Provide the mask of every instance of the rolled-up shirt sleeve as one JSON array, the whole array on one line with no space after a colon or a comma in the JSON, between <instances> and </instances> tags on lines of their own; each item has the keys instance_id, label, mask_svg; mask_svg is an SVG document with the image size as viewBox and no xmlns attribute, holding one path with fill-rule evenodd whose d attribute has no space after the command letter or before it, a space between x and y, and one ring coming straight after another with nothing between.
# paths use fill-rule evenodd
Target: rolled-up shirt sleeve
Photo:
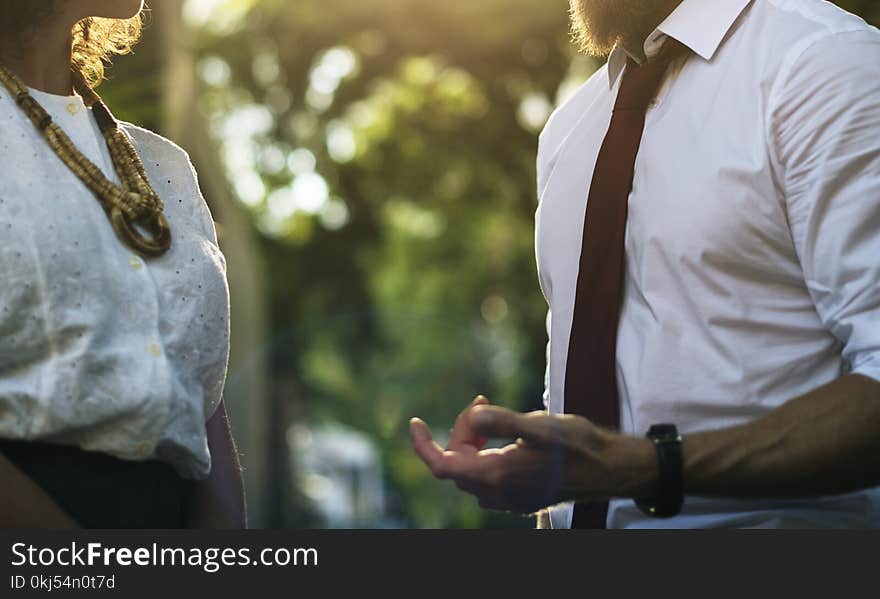
<instances>
[{"instance_id":1,"label":"rolled-up shirt sleeve","mask_svg":"<svg viewBox=\"0 0 880 599\"><path fill-rule=\"evenodd\" d=\"M830 35L814 40L806 40L779 76L768 119L781 190L784 196L794 243L801 262L806 283L822 322L842 345L842 353L851 371L880 381L880 43L873 33L861 31Z\"/></svg>"}]
</instances>

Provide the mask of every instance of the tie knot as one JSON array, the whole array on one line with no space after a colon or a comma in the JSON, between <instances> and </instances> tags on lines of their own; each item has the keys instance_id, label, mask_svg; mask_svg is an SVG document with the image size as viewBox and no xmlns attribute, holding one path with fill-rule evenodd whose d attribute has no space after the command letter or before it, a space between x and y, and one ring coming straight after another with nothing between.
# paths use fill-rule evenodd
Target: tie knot
<instances>
[{"instance_id":1,"label":"tie knot","mask_svg":"<svg viewBox=\"0 0 880 599\"><path fill-rule=\"evenodd\" d=\"M673 39L669 38L657 55L641 66L632 59L628 59L627 65L623 77L614 110L634 110L645 111L658 92L671 62L687 53L687 47Z\"/></svg>"}]
</instances>

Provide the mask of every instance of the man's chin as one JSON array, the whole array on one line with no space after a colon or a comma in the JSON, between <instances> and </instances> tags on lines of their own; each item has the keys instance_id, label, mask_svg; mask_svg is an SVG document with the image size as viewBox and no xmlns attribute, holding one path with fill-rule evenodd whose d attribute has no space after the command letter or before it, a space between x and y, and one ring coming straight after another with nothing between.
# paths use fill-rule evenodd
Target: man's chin
<instances>
[{"instance_id":1,"label":"man's chin","mask_svg":"<svg viewBox=\"0 0 880 599\"><path fill-rule=\"evenodd\" d=\"M570 0L572 29L575 40L581 51L594 56L607 56L617 43L642 29L641 24L655 11L656 3L652 0Z\"/></svg>"},{"instance_id":2,"label":"man's chin","mask_svg":"<svg viewBox=\"0 0 880 599\"><path fill-rule=\"evenodd\" d=\"M576 43L581 51L591 56L603 56L609 53L620 36L610 29L613 13L612 3L605 0L570 0L570 7L572 32Z\"/></svg>"},{"instance_id":3,"label":"man's chin","mask_svg":"<svg viewBox=\"0 0 880 599\"><path fill-rule=\"evenodd\" d=\"M576 42L580 51L585 54L593 57L600 58L607 57L620 40L620 36L608 37L600 37L594 34L587 34L579 29L575 29L574 34Z\"/></svg>"}]
</instances>

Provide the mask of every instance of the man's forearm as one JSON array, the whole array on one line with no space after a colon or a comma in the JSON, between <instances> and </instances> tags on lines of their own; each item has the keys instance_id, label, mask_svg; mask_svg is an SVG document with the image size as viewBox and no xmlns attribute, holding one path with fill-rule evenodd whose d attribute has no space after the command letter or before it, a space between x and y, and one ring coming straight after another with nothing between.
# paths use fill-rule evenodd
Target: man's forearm
<instances>
[{"instance_id":1,"label":"man's forearm","mask_svg":"<svg viewBox=\"0 0 880 599\"><path fill-rule=\"evenodd\" d=\"M730 429L686 435L684 441L685 493L695 495L738 497L794 497L838 494L880 485L880 383L861 375L850 375L789 402L757 421Z\"/></svg>"}]
</instances>

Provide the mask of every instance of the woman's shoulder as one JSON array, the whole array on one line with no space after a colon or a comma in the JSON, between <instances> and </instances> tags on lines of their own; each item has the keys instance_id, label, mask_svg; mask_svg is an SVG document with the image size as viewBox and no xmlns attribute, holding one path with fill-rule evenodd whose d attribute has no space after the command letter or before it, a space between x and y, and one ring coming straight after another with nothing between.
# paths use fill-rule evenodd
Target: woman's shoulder
<instances>
[{"instance_id":1,"label":"woman's shoulder","mask_svg":"<svg viewBox=\"0 0 880 599\"><path fill-rule=\"evenodd\" d=\"M181 147L169 139L155 132L140 126L127 122L119 122L120 127L129 137L148 171L159 169L165 169L184 168L192 171L192 164L189 154Z\"/></svg>"},{"instance_id":2,"label":"woman's shoulder","mask_svg":"<svg viewBox=\"0 0 880 599\"><path fill-rule=\"evenodd\" d=\"M180 216L195 221L209 238L216 239L216 233L211 212L202 194L197 175L189 154L176 143L153 131L127 122L120 122L120 127L129 137L143 164L147 176L155 190L164 201L170 217Z\"/></svg>"}]
</instances>

